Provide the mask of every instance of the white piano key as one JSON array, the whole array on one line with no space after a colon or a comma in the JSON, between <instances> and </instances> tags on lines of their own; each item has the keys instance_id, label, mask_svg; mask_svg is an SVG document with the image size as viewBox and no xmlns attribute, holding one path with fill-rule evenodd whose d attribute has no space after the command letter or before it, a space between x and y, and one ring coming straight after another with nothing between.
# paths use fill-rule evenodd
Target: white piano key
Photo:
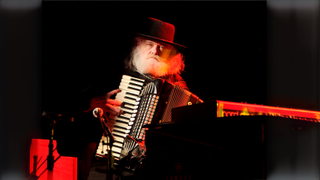
<instances>
[{"instance_id":1,"label":"white piano key","mask_svg":"<svg viewBox=\"0 0 320 180\"><path fill-rule=\"evenodd\" d=\"M123 99L124 102L126 99L136 100L137 96L134 96L126 94L120 94L116 97L119 98Z\"/></svg>"},{"instance_id":2,"label":"white piano key","mask_svg":"<svg viewBox=\"0 0 320 180\"><path fill-rule=\"evenodd\" d=\"M118 122L118 123L115 124L114 127L120 127L126 129L127 129L128 124L126 124Z\"/></svg>"},{"instance_id":3,"label":"white piano key","mask_svg":"<svg viewBox=\"0 0 320 180\"><path fill-rule=\"evenodd\" d=\"M126 108L119 108L122 110L126 112L126 113L133 114L134 112L133 113L134 110Z\"/></svg>"},{"instance_id":4,"label":"white piano key","mask_svg":"<svg viewBox=\"0 0 320 180\"><path fill-rule=\"evenodd\" d=\"M133 109L135 105L133 104L135 103L131 104L133 103L123 102L122 107L130 108Z\"/></svg>"},{"instance_id":5,"label":"white piano key","mask_svg":"<svg viewBox=\"0 0 320 180\"><path fill-rule=\"evenodd\" d=\"M125 134L127 129L118 128L114 128L116 129L113 129L113 133L114 132L122 133L123 135ZM124 137L125 137L126 136L124 136Z\"/></svg>"},{"instance_id":6,"label":"white piano key","mask_svg":"<svg viewBox=\"0 0 320 180\"><path fill-rule=\"evenodd\" d=\"M126 134L124 133L116 132L112 132L113 135L117 135L123 137L126 137L124 135Z\"/></svg>"},{"instance_id":7,"label":"white piano key","mask_svg":"<svg viewBox=\"0 0 320 180\"><path fill-rule=\"evenodd\" d=\"M136 101L131 99L125 99L121 100L121 101L126 103L135 104ZM116 98L116 100L120 100L118 99Z\"/></svg>"},{"instance_id":8,"label":"white piano key","mask_svg":"<svg viewBox=\"0 0 320 180\"><path fill-rule=\"evenodd\" d=\"M122 143L124 142L124 138L122 137L114 136L114 140Z\"/></svg>"},{"instance_id":9,"label":"white piano key","mask_svg":"<svg viewBox=\"0 0 320 180\"><path fill-rule=\"evenodd\" d=\"M140 90L138 89L133 89L126 85L121 84L119 87L119 89L120 89L125 92L129 92L135 95L139 95L140 94Z\"/></svg>"},{"instance_id":10,"label":"white piano key","mask_svg":"<svg viewBox=\"0 0 320 180\"><path fill-rule=\"evenodd\" d=\"M114 142L113 145L116 146L121 147L122 149L123 145L122 143Z\"/></svg>"},{"instance_id":11,"label":"white piano key","mask_svg":"<svg viewBox=\"0 0 320 180\"><path fill-rule=\"evenodd\" d=\"M123 117L129 119L131 118L132 114L131 114L125 113L127 114L122 114L119 116L117 117L119 118Z\"/></svg>"},{"instance_id":12,"label":"white piano key","mask_svg":"<svg viewBox=\"0 0 320 180\"><path fill-rule=\"evenodd\" d=\"M129 83L133 84L137 86L141 86L141 87L145 84L143 82L139 82L126 79L122 79L121 82L126 83L130 84Z\"/></svg>"},{"instance_id":13,"label":"white piano key","mask_svg":"<svg viewBox=\"0 0 320 180\"><path fill-rule=\"evenodd\" d=\"M123 74L122 79L127 79L141 82L144 82L146 80L138 78L129 76L128 75L124 75Z\"/></svg>"},{"instance_id":14,"label":"white piano key","mask_svg":"<svg viewBox=\"0 0 320 180\"><path fill-rule=\"evenodd\" d=\"M130 76L125 75L124 77L123 75L121 80L128 81L136 82L141 83L146 81L143 79L138 78Z\"/></svg>"},{"instance_id":15,"label":"white piano key","mask_svg":"<svg viewBox=\"0 0 320 180\"><path fill-rule=\"evenodd\" d=\"M131 93L130 91L125 91L125 94L134 96L139 97L140 93L139 95Z\"/></svg>"},{"instance_id":16,"label":"white piano key","mask_svg":"<svg viewBox=\"0 0 320 180\"><path fill-rule=\"evenodd\" d=\"M120 89L124 91L129 92L133 94L138 95L140 94L140 91L138 90L130 89L128 86L120 85L119 88Z\"/></svg>"},{"instance_id":17,"label":"white piano key","mask_svg":"<svg viewBox=\"0 0 320 180\"><path fill-rule=\"evenodd\" d=\"M120 96L118 97L123 96L121 97L126 96L130 97L134 99L135 99L140 96L138 95L140 94L134 93L136 94L129 92L131 91L124 90L122 91L116 95L117 97Z\"/></svg>"},{"instance_id":18,"label":"white piano key","mask_svg":"<svg viewBox=\"0 0 320 180\"><path fill-rule=\"evenodd\" d=\"M129 122L131 121L128 119L123 118L119 117L116 119L116 123L114 124L116 124L118 120L124 122L128 123Z\"/></svg>"},{"instance_id":19,"label":"white piano key","mask_svg":"<svg viewBox=\"0 0 320 180\"><path fill-rule=\"evenodd\" d=\"M122 148L114 147L112 147L112 151L116 152L121 153Z\"/></svg>"}]
</instances>

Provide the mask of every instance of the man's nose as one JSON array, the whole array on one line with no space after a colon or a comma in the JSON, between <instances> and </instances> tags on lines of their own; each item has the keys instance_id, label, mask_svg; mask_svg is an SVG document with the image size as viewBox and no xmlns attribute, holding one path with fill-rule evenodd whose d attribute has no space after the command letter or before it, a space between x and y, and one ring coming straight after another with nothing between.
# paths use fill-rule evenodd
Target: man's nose
<instances>
[{"instance_id":1,"label":"man's nose","mask_svg":"<svg viewBox=\"0 0 320 180\"><path fill-rule=\"evenodd\" d=\"M152 49L152 51L151 49L152 54L156 55L160 55L160 46L159 45L155 45Z\"/></svg>"}]
</instances>

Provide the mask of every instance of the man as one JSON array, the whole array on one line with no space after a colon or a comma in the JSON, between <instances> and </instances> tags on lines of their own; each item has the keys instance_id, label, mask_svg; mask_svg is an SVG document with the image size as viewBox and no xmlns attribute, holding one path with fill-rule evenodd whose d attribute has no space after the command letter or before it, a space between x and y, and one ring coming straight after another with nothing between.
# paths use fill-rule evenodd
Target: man
<instances>
[{"instance_id":1,"label":"man","mask_svg":"<svg viewBox=\"0 0 320 180\"><path fill-rule=\"evenodd\" d=\"M183 88L189 90L185 82L179 74L184 70L185 66L183 56L175 46L179 46L177 48L186 47L175 43L173 44L174 26L168 23L152 18L148 18L149 21L145 23L155 29L143 34L139 32L133 41L133 45L131 53L125 60L125 71L138 77L150 80L158 78L162 78L172 83L180 86ZM112 129L115 117L123 112L118 108L122 103L109 98L122 90L116 89L111 91L104 95L96 97L91 100L90 107L86 112L90 111L97 107L102 108L104 112L110 113L108 124L111 129Z\"/></svg>"},{"instance_id":2,"label":"man","mask_svg":"<svg viewBox=\"0 0 320 180\"><path fill-rule=\"evenodd\" d=\"M189 89L186 84L179 74L183 71L185 67L183 55L180 50L187 47L173 42L175 27L171 24L159 20L154 18L147 18L141 27L141 31L134 38L131 52L125 60L124 63L125 67L124 68L126 73L136 77L145 79L149 82L157 78L162 78L185 89ZM103 132L100 123L97 119L92 119L92 110L98 107L102 109L107 122L108 127L112 130L117 116L124 113L120 108L122 102L110 98L121 91L120 89L116 89L117 87L101 87L104 83L101 82L91 86L81 93L79 99L78 108L86 114L81 117L82 121L79 130L83 128L87 128L78 138L82 139L82 146L78 146L80 150L79 154L75 155L78 157L78 179L86 180L89 176L90 168L92 164L91 160L94 159L96 148ZM91 176L89 179L93 179ZM115 90L110 90L112 88Z\"/></svg>"}]
</instances>

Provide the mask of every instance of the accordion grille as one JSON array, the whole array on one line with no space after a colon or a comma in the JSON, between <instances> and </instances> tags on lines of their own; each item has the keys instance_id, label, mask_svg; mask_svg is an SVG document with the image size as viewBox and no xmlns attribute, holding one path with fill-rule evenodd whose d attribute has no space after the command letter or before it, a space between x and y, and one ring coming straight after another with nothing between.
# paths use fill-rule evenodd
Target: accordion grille
<instances>
[{"instance_id":1,"label":"accordion grille","mask_svg":"<svg viewBox=\"0 0 320 180\"><path fill-rule=\"evenodd\" d=\"M171 112L172 108L180 107L183 106L187 105L191 95L191 93L176 85L174 85L169 97L167 104L167 107L165 108L163 117L161 122L163 123L166 122L171 122Z\"/></svg>"},{"instance_id":2,"label":"accordion grille","mask_svg":"<svg viewBox=\"0 0 320 180\"><path fill-rule=\"evenodd\" d=\"M140 97L142 98L138 99L140 105L137 113L134 119L134 124L131 130L130 131L130 136L135 139L140 140L145 140L145 129L141 126L151 123L155 110L159 96L156 95L157 89L157 88L154 83L151 82L145 87L141 93ZM124 143L124 148L128 151L134 148L137 142L129 140Z\"/></svg>"}]
</instances>

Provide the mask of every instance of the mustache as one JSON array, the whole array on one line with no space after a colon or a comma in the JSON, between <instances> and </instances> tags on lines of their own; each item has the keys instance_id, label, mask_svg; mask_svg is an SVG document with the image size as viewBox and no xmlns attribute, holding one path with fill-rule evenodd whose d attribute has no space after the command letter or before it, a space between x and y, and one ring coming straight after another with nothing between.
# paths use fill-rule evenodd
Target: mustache
<instances>
[{"instance_id":1,"label":"mustache","mask_svg":"<svg viewBox=\"0 0 320 180\"><path fill-rule=\"evenodd\" d=\"M161 56L155 55L150 55L149 58L154 58L158 61L163 61L163 58L159 57Z\"/></svg>"}]
</instances>

